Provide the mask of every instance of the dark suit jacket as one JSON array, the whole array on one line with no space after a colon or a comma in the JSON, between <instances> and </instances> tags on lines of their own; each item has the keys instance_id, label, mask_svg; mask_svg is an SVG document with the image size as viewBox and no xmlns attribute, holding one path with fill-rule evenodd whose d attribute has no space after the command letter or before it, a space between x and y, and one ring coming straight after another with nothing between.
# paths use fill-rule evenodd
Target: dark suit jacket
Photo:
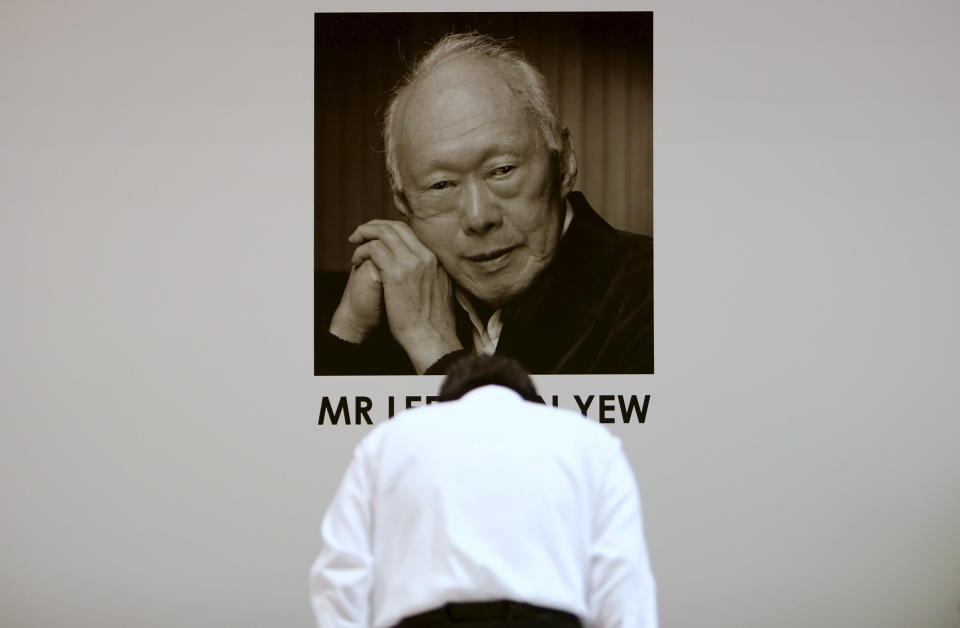
<instances>
[{"instance_id":1,"label":"dark suit jacket","mask_svg":"<svg viewBox=\"0 0 960 628\"><path fill-rule=\"evenodd\" d=\"M653 373L653 251L651 238L615 230L591 208L581 193L575 192L568 197L575 215L566 234L561 239L553 262L524 294L503 306L503 327L496 352L515 359L533 374ZM345 285L346 274L318 274L316 284L316 374L413 374L415 370L403 350L393 339L385 322L362 346L344 342L326 331ZM473 345L469 317L456 305L458 334L465 348ZM429 373L441 372L449 360L443 360Z\"/></svg>"}]
</instances>

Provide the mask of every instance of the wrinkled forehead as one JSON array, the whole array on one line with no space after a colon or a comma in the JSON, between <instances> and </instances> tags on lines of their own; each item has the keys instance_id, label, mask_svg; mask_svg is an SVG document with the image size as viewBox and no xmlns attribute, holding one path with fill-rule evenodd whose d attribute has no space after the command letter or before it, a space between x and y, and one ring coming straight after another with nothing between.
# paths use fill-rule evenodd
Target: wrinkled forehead
<instances>
[{"instance_id":1,"label":"wrinkled forehead","mask_svg":"<svg viewBox=\"0 0 960 628\"><path fill-rule=\"evenodd\" d=\"M510 67L504 62L488 58L457 57L442 63L426 75L421 77L407 88L396 131L401 144L429 141L439 133L447 135L465 133L486 121L494 120L535 131L537 127L518 90L513 86L517 82Z\"/></svg>"}]
</instances>

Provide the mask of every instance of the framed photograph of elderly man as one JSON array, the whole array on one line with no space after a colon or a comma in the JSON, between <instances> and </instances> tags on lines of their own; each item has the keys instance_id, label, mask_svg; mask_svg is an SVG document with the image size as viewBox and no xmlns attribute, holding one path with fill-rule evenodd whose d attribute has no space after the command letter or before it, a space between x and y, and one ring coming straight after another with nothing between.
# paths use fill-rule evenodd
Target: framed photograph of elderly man
<instances>
[{"instance_id":1,"label":"framed photograph of elderly man","mask_svg":"<svg viewBox=\"0 0 960 628\"><path fill-rule=\"evenodd\" d=\"M652 153L652 12L597 12L593 13L490 13L316 14L315 61L315 369L317 375L442 374L460 355L495 352L514 358L533 374L649 374L654 368Z\"/></svg>"}]
</instances>

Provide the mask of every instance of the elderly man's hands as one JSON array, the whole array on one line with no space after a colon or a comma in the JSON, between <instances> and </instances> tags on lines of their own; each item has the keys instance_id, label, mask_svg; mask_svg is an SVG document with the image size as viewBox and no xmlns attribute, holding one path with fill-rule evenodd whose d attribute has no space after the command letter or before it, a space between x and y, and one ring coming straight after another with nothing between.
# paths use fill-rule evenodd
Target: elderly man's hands
<instances>
[{"instance_id":1,"label":"elderly man's hands","mask_svg":"<svg viewBox=\"0 0 960 628\"><path fill-rule=\"evenodd\" d=\"M373 262L368 260L352 268L348 281L339 305L333 316L329 331L341 339L354 343L362 343L380 321L383 308L383 297L380 273Z\"/></svg>"},{"instance_id":2,"label":"elderly man's hands","mask_svg":"<svg viewBox=\"0 0 960 628\"><path fill-rule=\"evenodd\" d=\"M354 268L331 327L331 332L348 341L361 342L379 321L381 303L385 306L389 327L395 339L405 350L418 373L422 373L445 354L463 348L456 334L452 302L452 283L432 252L421 243L407 224L397 221L373 220L358 227L349 238L350 243L358 244L351 261ZM382 285L382 301L371 297L373 283ZM372 266L370 275L376 274L378 281L372 283L365 278L364 268Z\"/></svg>"}]
</instances>

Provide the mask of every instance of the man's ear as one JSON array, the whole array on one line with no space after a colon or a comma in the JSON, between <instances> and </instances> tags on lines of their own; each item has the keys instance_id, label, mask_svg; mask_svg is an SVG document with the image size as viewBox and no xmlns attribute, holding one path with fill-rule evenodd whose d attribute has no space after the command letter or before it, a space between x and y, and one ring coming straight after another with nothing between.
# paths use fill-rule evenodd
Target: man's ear
<instances>
[{"instance_id":1,"label":"man's ear","mask_svg":"<svg viewBox=\"0 0 960 628\"><path fill-rule=\"evenodd\" d=\"M410 216L410 210L405 196L402 191L395 191L393 195L394 204L405 222L409 222Z\"/></svg>"},{"instance_id":2,"label":"man's ear","mask_svg":"<svg viewBox=\"0 0 960 628\"><path fill-rule=\"evenodd\" d=\"M573 189L576 182L578 171L578 161L570 140L568 128L564 127L562 133L562 147L560 157L559 155L562 174L561 181L561 198L566 197Z\"/></svg>"}]
</instances>

